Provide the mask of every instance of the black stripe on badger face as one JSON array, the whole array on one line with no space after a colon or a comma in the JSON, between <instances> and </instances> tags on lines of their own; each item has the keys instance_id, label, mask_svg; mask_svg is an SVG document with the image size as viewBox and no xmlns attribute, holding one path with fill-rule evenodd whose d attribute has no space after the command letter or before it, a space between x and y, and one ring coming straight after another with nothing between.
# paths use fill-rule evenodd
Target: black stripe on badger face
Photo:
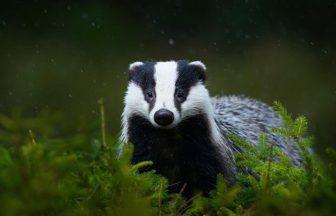
<instances>
[{"instance_id":1,"label":"black stripe on badger face","mask_svg":"<svg viewBox=\"0 0 336 216\"><path fill-rule=\"evenodd\" d=\"M178 78L177 78L175 86L176 86L174 100L176 108L177 108L180 113L181 111L181 104L186 100L190 90L192 86L196 85L199 81L204 84L204 83L206 79L205 73L205 69L203 65L201 66L197 64L189 63L190 62L183 60L181 60L177 62L177 64Z\"/></svg>"},{"instance_id":2,"label":"black stripe on badger face","mask_svg":"<svg viewBox=\"0 0 336 216\"><path fill-rule=\"evenodd\" d=\"M145 100L148 102L149 106L149 111L154 107L156 99L155 86L154 73L155 69L154 68L156 63L154 62L147 62L139 64L138 64L129 69L129 81L133 81L135 83L140 86L143 92Z\"/></svg>"}]
</instances>

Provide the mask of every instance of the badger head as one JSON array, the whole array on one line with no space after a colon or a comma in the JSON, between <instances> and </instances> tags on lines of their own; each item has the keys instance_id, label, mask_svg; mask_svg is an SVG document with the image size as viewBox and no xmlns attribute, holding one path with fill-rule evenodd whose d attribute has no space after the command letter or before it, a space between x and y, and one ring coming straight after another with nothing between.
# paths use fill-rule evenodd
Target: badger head
<instances>
[{"instance_id":1,"label":"badger head","mask_svg":"<svg viewBox=\"0 0 336 216\"><path fill-rule=\"evenodd\" d=\"M129 81L127 90L124 102L125 106L123 114L123 137L127 142L127 122L130 117L137 115L147 119L154 127L166 130L172 129L187 118L200 114L212 114L212 108L208 91L205 86L206 72L206 67L202 62L198 61L189 62L187 61L169 61L165 62L135 62L130 64L128 73Z\"/></svg>"}]
</instances>

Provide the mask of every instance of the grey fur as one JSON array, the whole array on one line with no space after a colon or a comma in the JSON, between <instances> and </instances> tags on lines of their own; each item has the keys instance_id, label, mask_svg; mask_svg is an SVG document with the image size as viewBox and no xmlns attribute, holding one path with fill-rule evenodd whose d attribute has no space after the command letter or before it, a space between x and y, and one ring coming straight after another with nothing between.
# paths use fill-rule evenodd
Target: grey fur
<instances>
[{"instance_id":1,"label":"grey fur","mask_svg":"<svg viewBox=\"0 0 336 216\"><path fill-rule=\"evenodd\" d=\"M299 165L302 160L300 153L299 155L298 147L295 141L274 133L272 131L273 128L278 128L282 126L282 121L274 110L269 106L259 101L253 99L237 96L227 96L229 97L212 98L212 102L215 114L215 120L225 138L228 133L234 134L242 138L255 146L257 145L261 133L267 134L268 142L278 147L293 160L294 165ZM239 151L231 141L226 137L227 144L234 152Z\"/></svg>"}]
</instances>

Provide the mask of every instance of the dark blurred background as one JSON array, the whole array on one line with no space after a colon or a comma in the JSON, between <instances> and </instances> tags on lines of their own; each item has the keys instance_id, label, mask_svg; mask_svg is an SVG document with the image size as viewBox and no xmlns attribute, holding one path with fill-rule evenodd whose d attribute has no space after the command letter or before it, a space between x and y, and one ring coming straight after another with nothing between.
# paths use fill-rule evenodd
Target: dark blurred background
<instances>
[{"instance_id":1,"label":"dark blurred background","mask_svg":"<svg viewBox=\"0 0 336 216\"><path fill-rule=\"evenodd\" d=\"M317 150L322 150L328 146L335 146L336 104L336 1L286 0L262 0L202 1L196 0L146 1L36 1L7 1L1 3L0 16L0 113L10 115L15 111L27 117L34 117L45 111L61 113L73 130L80 130L83 125L90 125L91 121L98 118L97 99L105 98L109 131L116 136L119 132L123 95L127 84L126 73L129 63L138 60L165 60L178 59L201 60L208 66L208 86L212 95L225 94L241 94L259 99L270 104L275 100L282 102L293 115L302 114L309 118L311 130L317 140Z\"/></svg>"}]
</instances>

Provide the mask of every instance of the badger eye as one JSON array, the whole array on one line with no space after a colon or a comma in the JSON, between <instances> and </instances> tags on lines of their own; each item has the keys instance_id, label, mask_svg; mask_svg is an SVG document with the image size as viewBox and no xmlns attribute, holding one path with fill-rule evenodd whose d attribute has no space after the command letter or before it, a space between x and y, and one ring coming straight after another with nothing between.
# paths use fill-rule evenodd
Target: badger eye
<instances>
[{"instance_id":1,"label":"badger eye","mask_svg":"<svg viewBox=\"0 0 336 216\"><path fill-rule=\"evenodd\" d=\"M175 95L178 100L181 101L185 100L185 92L184 94L183 90L177 90L176 94Z\"/></svg>"},{"instance_id":2,"label":"badger eye","mask_svg":"<svg viewBox=\"0 0 336 216\"><path fill-rule=\"evenodd\" d=\"M153 97L153 93L151 92L147 92L147 97L152 98Z\"/></svg>"},{"instance_id":3,"label":"badger eye","mask_svg":"<svg viewBox=\"0 0 336 216\"><path fill-rule=\"evenodd\" d=\"M149 90L146 92L146 96L148 100L152 100L154 98L154 94L153 91Z\"/></svg>"},{"instance_id":4,"label":"badger eye","mask_svg":"<svg viewBox=\"0 0 336 216\"><path fill-rule=\"evenodd\" d=\"M183 98L184 96L183 92L178 92L177 95L178 98Z\"/></svg>"}]
</instances>

